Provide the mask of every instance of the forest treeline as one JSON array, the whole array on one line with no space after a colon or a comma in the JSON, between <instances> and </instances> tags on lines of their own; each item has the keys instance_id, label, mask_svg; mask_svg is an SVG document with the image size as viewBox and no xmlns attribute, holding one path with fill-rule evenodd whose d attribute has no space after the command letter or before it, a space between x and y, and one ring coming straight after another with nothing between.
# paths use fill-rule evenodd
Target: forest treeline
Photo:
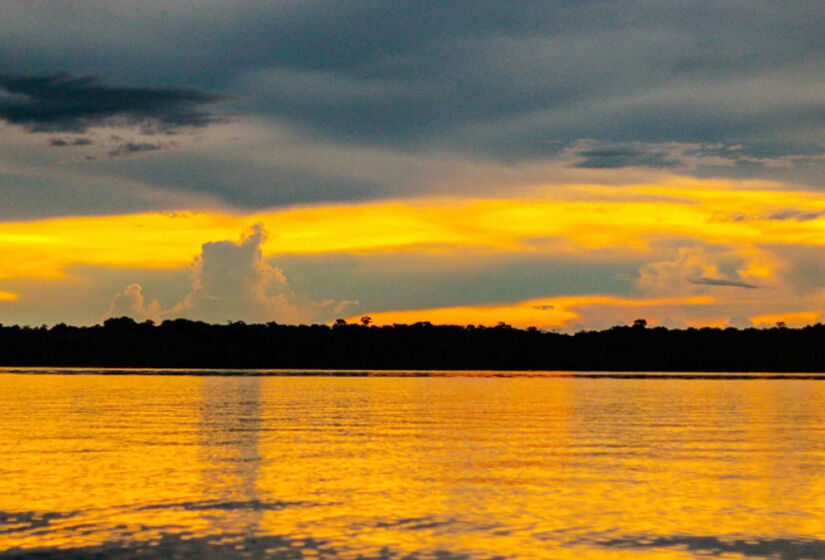
<instances>
[{"instance_id":1,"label":"forest treeline","mask_svg":"<svg viewBox=\"0 0 825 560\"><path fill-rule=\"evenodd\" d=\"M61 324L50 327L0 326L0 366L237 368L356 369L463 369L532 370L825 372L825 326L818 324L798 329L778 327L768 329L700 328L679 329L649 328L640 319L632 326L619 326L604 330L566 334L514 328L502 323L495 327L467 326L436 326L425 322L412 325L375 326L360 324L313 325L249 324L239 322L217 325L183 319L169 320L157 325L149 321L140 323L126 317L107 319L101 326L77 327Z\"/></svg>"}]
</instances>

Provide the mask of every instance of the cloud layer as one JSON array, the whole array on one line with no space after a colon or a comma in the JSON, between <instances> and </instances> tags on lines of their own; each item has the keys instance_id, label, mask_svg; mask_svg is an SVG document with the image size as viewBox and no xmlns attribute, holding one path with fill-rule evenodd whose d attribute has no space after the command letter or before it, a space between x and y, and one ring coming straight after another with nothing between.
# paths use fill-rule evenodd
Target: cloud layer
<instances>
[{"instance_id":1,"label":"cloud layer","mask_svg":"<svg viewBox=\"0 0 825 560\"><path fill-rule=\"evenodd\" d=\"M53 171L52 181L61 181L59 170L88 137L63 137L68 133L115 125L130 127L133 133L199 130L208 139L196 146L179 146L174 158L165 157L172 140L125 136L115 144L94 140L100 147L77 156L92 180L129 180L178 194L200 193L242 208L474 191L490 165L532 165L541 171L501 181L500 190L524 183L564 181L576 173L598 183L615 183L617 173L670 171L681 175L773 179L821 189L823 154L825 47L821 39L825 13L813 2L779 5L763 0L748 3L682 2L663 4L646 0L548 3L522 0L507 3L434 0L424 9L414 2L293 2L236 6L208 2L195 13L167 0L137 7L126 1L108 3L106 11L83 3L71 7L14 0L4 4L7 25L0 23L0 47L8 71L0 76L0 118L30 130L59 132L49 146L68 148L47 161L36 151L24 158L28 172ZM77 205L75 192L49 212L77 213L77 207L107 207L102 198ZM208 125L222 120L213 107L220 100L225 113L245 123L221 132ZM17 206L36 214L40 209L14 187L9 196ZM0 140L0 157L18 143L19 139ZM124 209L121 201L108 203L114 212ZM146 207L133 199L135 211Z\"/></svg>"},{"instance_id":2,"label":"cloud layer","mask_svg":"<svg viewBox=\"0 0 825 560\"><path fill-rule=\"evenodd\" d=\"M825 46L820 38L825 16L815 1L783 4L759 0L744 5L733 2L658 3L647 0L548 3L522 0L507 3L434 0L424 9L414 2L323 2L202 6L196 14L165 1L141 8L127 2L113 2L105 12L88 5L46 8L54 17L42 18L43 5L21 1L7 2L8 27L0 38L0 49L9 54L8 67L43 73L62 69L77 77L107 69L107 80L195 84L244 96L248 110L269 115L340 140L405 145L446 142L500 155L527 156L552 153L555 142L589 137L612 141L742 142L752 154L810 150L811 137L825 119L820 93ZM159 122L172 125L203 123L206 118L196 108L213 97L188 89L115 88L67 76L36 79L6 78L6 83L40 101L70 100L70 110L43 111L29 105L9 116L32 126L75 126L95 110L82 103L88 91L102 94L104 107L133 110L139 117L154 101L169 105Z\"/></svg>"}]
</instances>

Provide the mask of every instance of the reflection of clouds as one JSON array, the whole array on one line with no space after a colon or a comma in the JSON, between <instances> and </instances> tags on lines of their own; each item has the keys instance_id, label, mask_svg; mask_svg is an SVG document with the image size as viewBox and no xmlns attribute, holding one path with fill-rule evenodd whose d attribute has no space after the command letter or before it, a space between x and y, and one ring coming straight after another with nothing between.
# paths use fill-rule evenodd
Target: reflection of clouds
<instances>
[{"instance_id":1,"label":"reflection of clouds","mask_svg":"<svg viewBox=\"0 0 825 560\"><path fill-rule=\"evenodd\" d=\"M229 501L210 500L206 501L196 501L154 505L138 508L139 511L162 509L181 509L189 511L197 511L220 510L232 511L236 510L273 511L279 511L289 507L296 507L313 505L307 502L297 502L277 501L265 502L258 500L236 501Z\"/></svg>"},{"instance_id":2,"label":"reflection of clouds","mask_svg":"<svg viewBox=\"0 0 825 560\"><path fill-rule=\"evenodd\" d=\"M199 436L200 451L203 458L203 495L210 500L180 504L183 509L203 511L206 518L216 525L215 532L241 532L247 536L256 533L263 514L266 510L283 508L286 504L267 504L259 499L257 487L258 471L261 459L258 447L261 422L259 406L260 392L260 379L239 377L225 378L205 377L202 381L202 413Z\"/></svg>"},{"instance_id":3,"label":"reflection of clouds","mask_svg":"<svg viewBox=\"0 0 825 560\"><path fill-rule=\"evenodd\" d=\"M53 440L23 464L7 452L1 509L13 513L0 515L0 530L47 518L50 524L0 536L0 560L132 558L435 558L439 557L490 558L505 551L514 557L697 556L773 557L792 560L823 558L823 542L799 536L816 535L821 527L822 391L809 383L741 383L500 379L237 378L227 377L60 377L63 383L46 392L43 377L4 380L5 415L24 393L40 404L58 394L75 396L64 383L81 391L60 410L78 410L65 436L97 435L100 439L56 447ZM19 404L2 444L12 450L19 433L32 433L40 419L55 418L41 407ZM107 442L118 442L118 454L53 455L58 449L100 449ZM87 480L73 470L61 474L60 467L73 462L94 475ZM48 513L63 508L78 514L64 519ZM42 490L58 498L45 504L37 496ZM99 426L102 431L78 433L80 426ZM126 500L117 495L119 488L130 490Z\"/></svg>"},{"instance_id":4,"label":"reflection of clouds","mask_svg":"<svg viewBox=\"0 0 825 560\"><path fill-rule=\"evenodd\" d=\"M30 551L11 550L0 553L0 560L98 560L102 558L127 558L131 560L144 560L160 558L234 559L265 558L273 560L334 559L343 557L336 549L324 541L311 538L295 538L280 536L250 536L229 533L217 536L190 538L175 534L165 534L155 542L112 542L101 545L78 548L41 548ZM444 550L423 553L405 554L386 547L375 553L357 555L360 560L416 560L420 559L447 560L468 560L468 555Z\"/></svg>"},{"instance_id":5,"label":"reflection of clouds","mask_svg":"<svg viewBox=\"0 0 825 560\"><path fill-rule=\"evenodd\" d=\"M70 518L75 516L78 512L52 512L40 513L31 511L25 512L14 512L0 511L0 534L21 532L48 527L55 521Z\"/></svg>"},{"instance_id":6,"label":"reflection of clouds","mask_svg":"<svg viewBox=\"0 0 825 560\"><path fill-rule=\"evenodd\" d=\"M761 538L726 540L711 536L677 536L651 537L641 535L630 536L599 542L600 545L611 548L639 548L637 549L684 547L690 551L717 556L724 554L739 554L750 557L779 558L783 560L809 560L825 558L825 541L812 539L772 538Z\"/></svg>"}]
</instances>

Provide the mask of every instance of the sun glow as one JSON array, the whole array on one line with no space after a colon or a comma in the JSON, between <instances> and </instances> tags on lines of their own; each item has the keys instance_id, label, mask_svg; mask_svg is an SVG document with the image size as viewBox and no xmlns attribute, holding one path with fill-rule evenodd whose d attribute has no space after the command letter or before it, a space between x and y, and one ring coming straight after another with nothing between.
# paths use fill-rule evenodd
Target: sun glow
<instances>
[{"instance_id":1,"label":"sun glow","mask_svg":"<svg viewBox=\"0 0 825 560\"><path fill-rule=\"evenodd\" d=\"M17 294L5 291L0 290L0 301L14 301L18 299L19 297Z\"/></svg>"},{"instance_id":2,"label":"sun glow","mask_svg":"<svg viewBox=\"0 0 825 560\"><path fill-rule=\"evenodd\" d=\"M750 318L751 322L756 326L771 326L781 324L785 324L796 327L812 324L818 320L820 313L816 311L799 311L801 312L778 313L757 315Z\"/></svg>"},{"instance_id":3,"label":"sun glow","mask_svg":"<svg viewBox=\"0 0 825 560\"><path fill-rule=\"evenodd\" d=\"M429 309L387 311L369 315L375 325L410 324L425 321L439 324L496 326L504 317L511 326L523 328L531 326L552 327L565 327L568 323L581 317L580 311L585 308L604 307L644 308L666 306L686 306L707 305L715 302L714 298L706 296L634 300L600 295L596 296L577 296L536 299L514 303L477 306L463 306ZM359 317L350 317L349 322L357 322Z\"/></svg>"}]
</instances>

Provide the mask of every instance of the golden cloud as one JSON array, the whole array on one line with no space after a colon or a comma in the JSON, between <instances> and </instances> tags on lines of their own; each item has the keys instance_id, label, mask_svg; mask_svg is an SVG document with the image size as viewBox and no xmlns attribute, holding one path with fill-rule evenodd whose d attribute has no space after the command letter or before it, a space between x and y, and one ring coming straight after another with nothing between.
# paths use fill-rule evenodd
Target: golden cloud
<instances>
[{"instance_id":1,"label":"golden cloud","mask_svg":"<svg viewBox=\"0 0 825 560\"><path fill-rule=\"evenodd\" d=\"M675 238L736 247L745 254L761 243L805 245L825 245L825 194L780 189L775 185L685 180L664 185L623 187L571 186L535 189L532 197L515 199L495 198L437 198L355 204L299 207L248 214L209 212L189 212L58 218L33 221L0 223L0 278L61 276L72 263L120 267L170 268L188 265L206 240L231 238L254 223L262 223L272 235L263 247L264 255L416 250L441 252L469 248L481 251L576 256L595 251L637 255L650 253L652 242ZM766 277L771 275L770 266L750 258L752 276Z\"/></svg>"}]
</instances>

